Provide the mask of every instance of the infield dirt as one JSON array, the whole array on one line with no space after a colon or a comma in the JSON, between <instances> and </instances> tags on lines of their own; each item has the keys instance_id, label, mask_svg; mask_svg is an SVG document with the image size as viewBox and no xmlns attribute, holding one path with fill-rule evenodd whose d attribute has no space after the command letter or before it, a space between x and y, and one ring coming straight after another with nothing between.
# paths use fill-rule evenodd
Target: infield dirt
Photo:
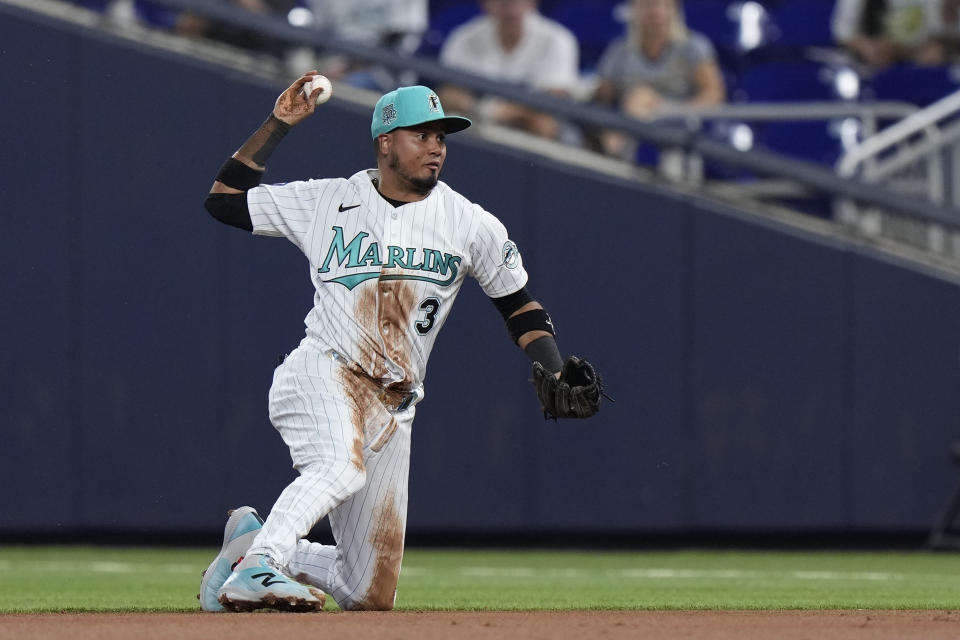
<instances>
[{"instance_id":1,"label":"infield dirt","mask_svg":"<svg viewBox=\"0 0 960 640\"><path fill-rule=\"evenodd\" d=\"M533 612L386 612L290 614L278 613L221 614L187 613L78 613L12 614L0 616L0 638L93 640L128 639L148 640L230 638L234 640L261 640L266 637L306 638L311 637L349 638L353 637L403 640L498 639L635 639L709 638L713 640L768 638L786 639L877 640L912 638L953 640L960 636L960 611L599 611Z\"/></svg>"}]
</instances>

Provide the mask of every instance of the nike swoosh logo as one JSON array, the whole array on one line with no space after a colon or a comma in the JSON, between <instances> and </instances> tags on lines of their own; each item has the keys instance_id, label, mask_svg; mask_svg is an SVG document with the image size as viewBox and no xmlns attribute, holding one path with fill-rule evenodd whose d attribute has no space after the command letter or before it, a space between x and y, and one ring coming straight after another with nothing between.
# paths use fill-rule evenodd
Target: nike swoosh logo
<instances>
[{"instance_id":1,"label":"nike swoosh logo","mask_svg":"<svg viewBox=\"0 0 960 640\"><path fill-rule=\"evenodd\" d=\"M339 212L344 212L358 207L362 205L359 204L345 207L342 203L339 207Z\"/></svg>"}]
</instances>

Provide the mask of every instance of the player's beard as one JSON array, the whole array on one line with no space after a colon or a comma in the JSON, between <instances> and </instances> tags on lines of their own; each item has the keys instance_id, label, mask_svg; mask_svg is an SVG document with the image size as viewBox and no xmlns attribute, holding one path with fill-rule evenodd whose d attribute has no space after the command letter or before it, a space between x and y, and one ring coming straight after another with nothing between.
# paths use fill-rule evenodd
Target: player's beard
<instances>
[{"instance_id":1,"label":"player's beard","mask_svg":"<svg viewBox=\"0 0 960 640\"><path fill-rule=\"evenodd\" d=\"M389 157L389 166L401 180L405 181L416 193L426 196L437 184L439 177L439 171L431 173L428 178L423 178L407 174L400 165L399 156L395 151L391 150Z\"/></svg>"}]
</instances>

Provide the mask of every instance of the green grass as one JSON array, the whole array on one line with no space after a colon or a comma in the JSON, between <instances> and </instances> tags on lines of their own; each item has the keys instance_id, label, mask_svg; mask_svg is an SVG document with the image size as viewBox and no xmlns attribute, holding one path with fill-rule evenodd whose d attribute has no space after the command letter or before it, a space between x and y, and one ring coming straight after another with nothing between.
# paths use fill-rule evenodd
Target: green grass
<instances>
[{"instance_id":1,"label":"green grass","mask_svg":"<svg viewBox=\"0 0 960 640\"><path fill-rule=\"evenodd\" d=\"M430 610L663 609L951 609L960 608L960 555L919 553L726 552L702 551L613 553L606 552L447 551L408 550L399 586L398 609ZM216 550L71 547L0 547L0 612L81 611L196 611L200 574Z\"/></svg>"}]
</instances>

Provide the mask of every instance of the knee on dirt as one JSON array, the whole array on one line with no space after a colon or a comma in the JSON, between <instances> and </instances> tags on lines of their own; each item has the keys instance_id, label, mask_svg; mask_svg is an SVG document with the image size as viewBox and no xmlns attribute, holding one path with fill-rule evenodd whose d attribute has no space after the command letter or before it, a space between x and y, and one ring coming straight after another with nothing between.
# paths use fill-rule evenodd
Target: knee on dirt
<instances>
[{"instance_id":1,"label":"knee on dirt","mask_svg":"<svg viewBox=\"0 0 960 640\"><path fill-rule=\"evenodd\" d=\"M363 594L357 598L351 597L342 602L338 602L342 609L350 611L388 611L393 609L395 605L396 591L399 574L399 562L393 563L390 559L381 557L372 580L364 592L359 589L354 590ZM388 562L390 566L385 566Z\"/></svg>"},{"instance_id":2,"label":"knee on dirt","mask_svg":"<svg viewBox=\"0 0 960 640\"><path fill-rule=\"evenodd\" d=\"M358 600L352 600L342 603L338 603L344 611L389 611L394 609L395 603L395 590L391 590L388 596L384 595L380 596L368 597Z\"/></svg>"}]
</instances>

